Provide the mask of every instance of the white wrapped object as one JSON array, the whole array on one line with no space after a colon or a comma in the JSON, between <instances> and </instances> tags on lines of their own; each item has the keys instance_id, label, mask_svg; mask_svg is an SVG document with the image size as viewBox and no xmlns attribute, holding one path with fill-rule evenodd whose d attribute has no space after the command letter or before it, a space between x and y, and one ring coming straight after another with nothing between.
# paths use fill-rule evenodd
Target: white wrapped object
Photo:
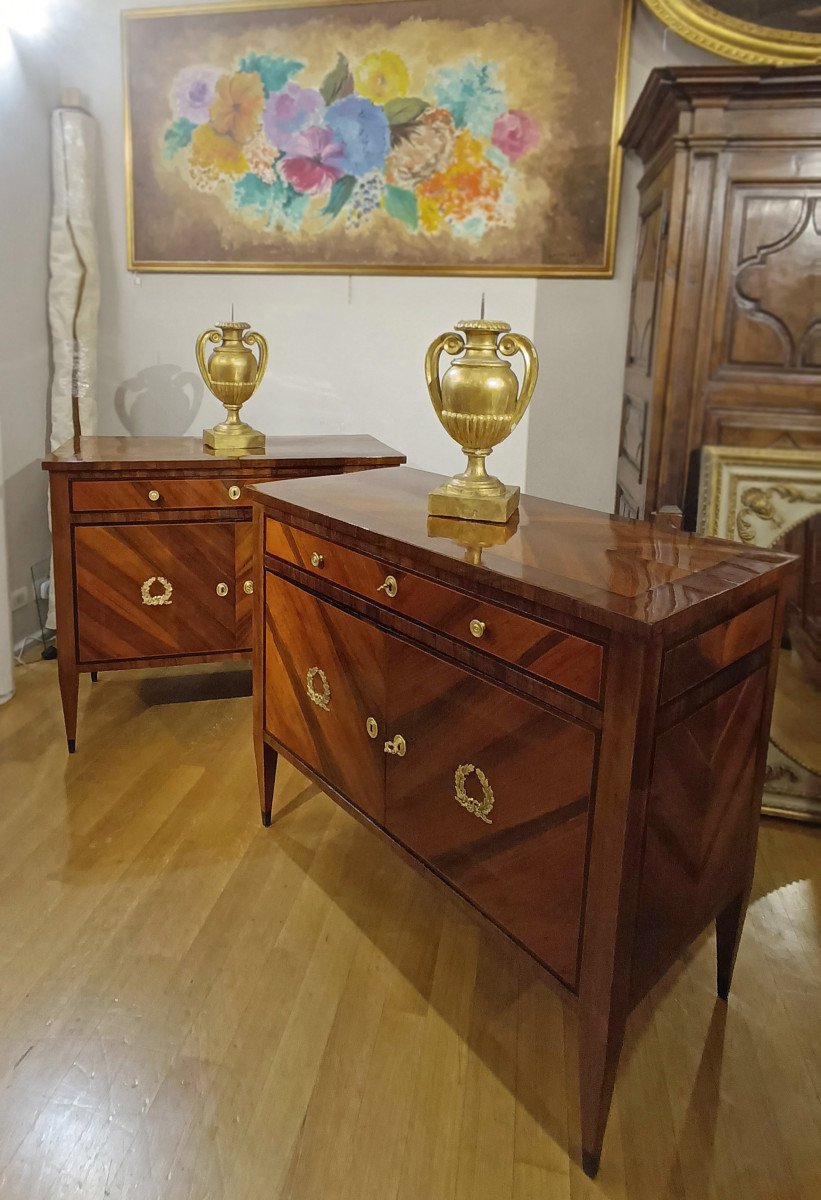
<instances>
[{"instance_id":1,"label":"white wrapped object","mask_svg":"<svg viewBox=\"0 0 821 1200\"><path fill-rule=\"evenodd\" d=\"M12 671L12 633L6 546L6 535L4 509L4 483L0 478L0 705L13 697L14 687ZM1 439L0 441L0 458L1 456Z\"/></svg>"},{"instance_id":2,"label":"white wrapped object","mask_svg":"<svg viewBox=\"0 0 821 1200\"><path fill-rule=\"evenodd\" d=\"M79 107L60 107L51 116L53 203L50 237L48 306L54 370L51 392L51 425L50 444L52 450L80 435L92 435L96 430L97 327L100 291L95 228L96 124L93 118ZM53 570L47 626L55 629ZM75 92L68 99L74 100L79 95Z\"/></svg>"}]
</instances>

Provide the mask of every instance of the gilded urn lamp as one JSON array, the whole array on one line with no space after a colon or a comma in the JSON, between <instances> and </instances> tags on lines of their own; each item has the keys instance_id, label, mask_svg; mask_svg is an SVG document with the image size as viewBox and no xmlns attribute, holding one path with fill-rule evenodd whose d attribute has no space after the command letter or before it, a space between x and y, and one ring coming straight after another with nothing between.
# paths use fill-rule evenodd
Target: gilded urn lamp
<instances>
[{"instance_id":1,"label":"gilded urn lamp","mask_svg":"<svg viewBox=\"0 0 821 1200\"><path fill-rule=\"evenodd\" d=\"M267 367L268 349L266 339L258 332L247 332L251 327L246 323L233 321L217 323L216 327L203 332L197 340L196 353L199 369L208 388L222 403L227 411L227 419L214 427L203 431L203 444L205 448L228 454L241 454L265 452L265 435L241 420L239 415L241 407L255 392ZM206 364L205 346L208 341L219 343ZM251 349L254 344L259 348L258 362Z\"/></svg>"},{"instance_id":2,"label":"gilded urn lamp","mask_svg":"<svg viewBox=\"0 0 821 1200\"><path fill-rule=\"evenodd\" d=\"M508 323L478 319L458 322L455 328L458 332L441 334L429 347L426 357L426 379L432 403L442 425L461 447L468 460L467 469L430 493L427 507L430 515L505 524L517 510L520 488L505 485L486 471L486 460L493 448L509 436L522 417L531 399L538 373L538 358L533 344L523 335L511 333ZM525 368L521 390L516 375L505 360L518 352L523 354ZM455 358L440 381L439 361L443 351Z\"/></svg>"}]
</instances>

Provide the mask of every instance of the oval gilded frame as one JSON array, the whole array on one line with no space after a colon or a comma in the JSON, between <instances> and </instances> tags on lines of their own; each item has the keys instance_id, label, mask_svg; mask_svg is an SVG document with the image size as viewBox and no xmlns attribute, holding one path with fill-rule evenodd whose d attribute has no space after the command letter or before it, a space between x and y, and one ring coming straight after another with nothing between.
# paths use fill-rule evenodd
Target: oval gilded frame
<instances>
[{"instance_id":1,"label":"oval gilded frame","mask_svg":"<svg viewBox=\"0 0 821 1200\"><path fill-rule=\"evenodd\" d=\"M725 14L701 0L644 0L645 6L666 25L685 39L705 49L728 58L750 64L790 65L821 63L821 35L779 29L738 19Z\"/></svg>"}]
</instances>

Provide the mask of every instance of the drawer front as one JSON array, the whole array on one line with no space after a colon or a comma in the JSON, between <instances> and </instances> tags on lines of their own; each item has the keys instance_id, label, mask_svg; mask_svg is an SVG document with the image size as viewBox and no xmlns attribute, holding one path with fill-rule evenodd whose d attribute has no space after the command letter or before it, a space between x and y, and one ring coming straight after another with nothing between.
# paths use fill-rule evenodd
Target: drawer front
<instances>
[{"instance_id":1,"label":"drawer front","mask_svg":"<svg viewBox=\"0 0 821 1200\"><path fill-rule=\"evenodd\" d=\"M248 506L249 502L242 490L245 485L265 481L260 479L226 477L218 479L159 478L154 480L77 481L71 484L71 503L73 512L139 511L239 507Z\"/></svg>"},{"instance_id":2,"label":"drawer front","mask_svg":"<svg viewBox=\"0 0 821 1200\"><path fill-rule=\"evenodd\" d=\"M476 649L522 669L583 698L599 702L603 669L603 648L599 644L555 628L543 622L473 599L447 586L390 567L381 562L270 519L266 523L266 548L267 552L425 624ZM384 586L389 573L396 581L396 593L392 597Z\"/></svg>"},{"instance_id":3,"label":"drawer front","mask_svg":"<svg viewBox=\"0 0 821 1200\"><path fill-rule=\"evenodd\" d=\"M383 634L372 624L344 613L268 571L265 576L265 612L264 729L358 807L382 824L384 820L384 727L382 719L384 687ZM375 721L379 736L368 734L368 719Z\"/></svg>"},{"instance_id":4,"label":"drawer front","mask_svg":"<svg viewBox=\"0 0 821 1200\"><path fill-rule=\"evenodd\" d=\"M156 522L149 525L79 526L74 528L78 650L80 662L111 661L230 651L236 648L235 523L207 522L171 524Z\"/></svg>"},{"instance_id":5,"label":"drawer front","mask_svg":"<svg viewBox=\"0 0 821 1200\"><path fill-rule=\"evenodd\" d=\"M405 755L387 755L385 824L389 832L457 888L482 911L521 942L567 984L575 988L589 807L596 750L596 736L587 728L542 709L398 639L387 636L387 739L402 735Z\"/></svg>"}]
</instances>

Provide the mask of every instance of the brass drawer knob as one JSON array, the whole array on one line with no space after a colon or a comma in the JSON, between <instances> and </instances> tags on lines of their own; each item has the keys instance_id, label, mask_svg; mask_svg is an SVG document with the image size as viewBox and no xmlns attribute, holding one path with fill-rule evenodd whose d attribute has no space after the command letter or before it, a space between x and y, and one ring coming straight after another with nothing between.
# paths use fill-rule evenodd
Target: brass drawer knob
<instances>
[{"instance_id":1,"label":"brass drawer knob","mask_svg":"<svg viewBox=\"0 0 821 1200\"><path fill-rule=\"evenodd\" d=\"M249 595L253 594L254 588L253 581L249 580L246 580L243 585L243 590L245 594Z\"/></svg>"},{"instance_id":2,"label":"brass drawer knob","mask_svg":"<svg viewBox=\"0 0 821 1200\"><path fill-rule=\"evenodd\" d=\"M377 591L385 591L388 597L393 598L397 595L398 589L398 584L396 578L392 575L387 575L383 583L377 589Z\"/></svg>"},{"instance_id":3,"label":"brass drawer knob","mask_svg":"<svg viewBox=\"0 0 821 1200\"><path fill-rule=\"evenodd\" d=\"M368 717L366 721L366 729L370 738L375 739L378 737L378 724L374 717Z\"/></svg>"},{"instance_id":4,"label":"brass drawer knob","mask_svg":"<svg viewBox=\"0 0 821 1200\"><path fill-rule=\"evenodd\" d=\"M160 492L155 489L151 489L148 493L148 499L153 502L156 502L160 500Z\"/></svg>"},{"instance_id":5,"label":"brass drawer knob","mask_svg":"<svg viewBox=\"0 0 821 1200\"><path fill-rule=\"evenodd\" d=\"M490 816L495 800L492 788L486 776L482 770L472 764L462 764L455 771L455 797L458 803L470 813L477 817L487 824L493 824ZM467 777L475 772L477 780L482 790L482 800L474 798L467 793L465 786Z\"/></svg>"},{"instance_id":6,"label":"brass drawer knob","mask_svg":"<svg viewBox=\"0 0 821 1200\"><path fill-rule=\"evenodd\" d=\"M484 635L486 628L485 622L477 619L470 620L470 632L474 638L479 639Z\"/></svg>"},{"instance_id":7,"label":"brass drawer knob","mask_svg":"<svg viewBox=\"0 0 821 1200\"><path fill-rule=\"evenodd\" d=\"M393 739L385 742L383 751L387 754L402 757L406 754L407 745L404 738L401 734L397 734Z\"/></svg>"},{"instance_id":8,"label":"brass drawer knob","mask_svg":"<svg viewBox=\"0 0 821 1200\"><path fill-rule=\"evenodd\" d=\"M219 582L216 586L216 594L221 597L227 596L229 591L228 585L224 582Z\"/></svg>"},{"instance_id":9,"label":"brass drawer knob","mask_svg":"<svg viewBox=\"0 0 821 1200\"><path fill-rule=\"evenodd\" d=\"M310 561L312 566L317 569L324 567L324 556L316 551L311 554Z\"/></svg>"},{"instance_id":10,"label":"brass drawer knob","mask_svg":"<svg viewBox=\"0 0 821 1200\"><path fill-rule=\"evenodd\" d=\"M228 495L231 500L238 500L241 495L241 491L240 487L236 485L233 485L228 488Z\"/></svg>"}]
</instances>

